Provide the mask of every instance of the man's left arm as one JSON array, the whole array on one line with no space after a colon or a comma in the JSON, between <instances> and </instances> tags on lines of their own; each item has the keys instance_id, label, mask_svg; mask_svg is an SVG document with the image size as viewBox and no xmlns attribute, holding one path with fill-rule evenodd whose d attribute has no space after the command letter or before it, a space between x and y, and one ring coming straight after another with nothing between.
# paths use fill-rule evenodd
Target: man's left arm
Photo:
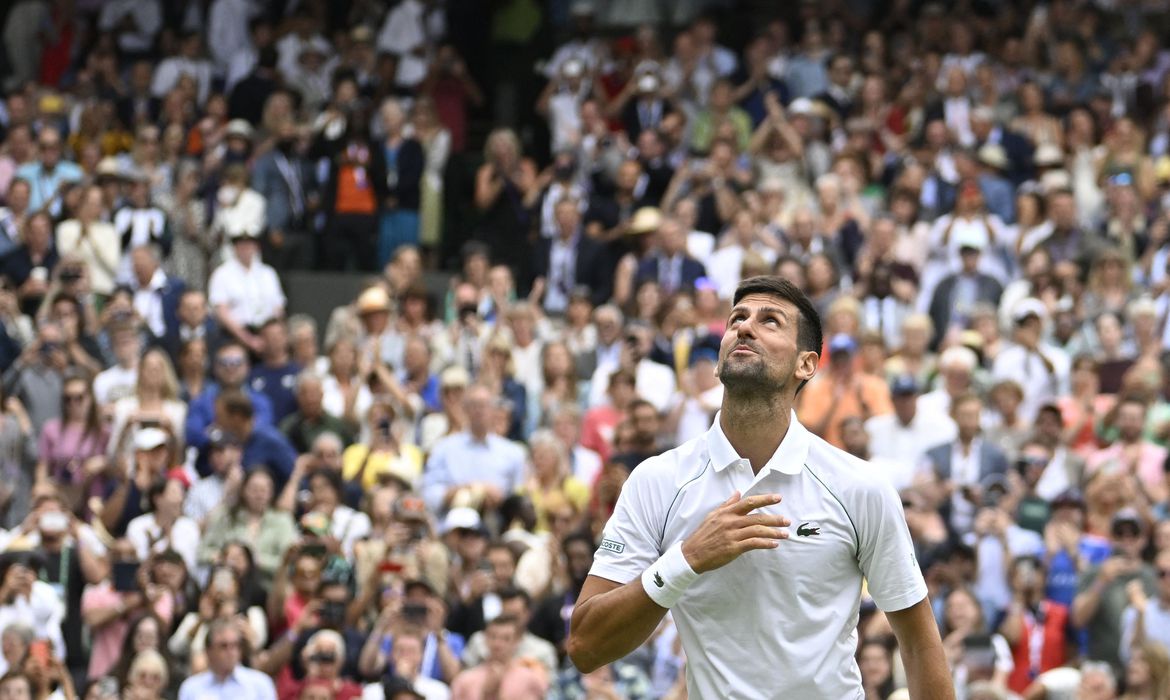
<instances>
[{"instance_id":1,"label":"man's left arm","mask_svg":"<svg viewBox=\"0 0 1170 700\"><path fill-rule=\"evenodd\" d=\"M945 657L938 627L928 597L905 609L886 613L888 619L896 637L905 669L910 697L916 700L954 700L954 687Z\"/></svg>"}]
</instances>

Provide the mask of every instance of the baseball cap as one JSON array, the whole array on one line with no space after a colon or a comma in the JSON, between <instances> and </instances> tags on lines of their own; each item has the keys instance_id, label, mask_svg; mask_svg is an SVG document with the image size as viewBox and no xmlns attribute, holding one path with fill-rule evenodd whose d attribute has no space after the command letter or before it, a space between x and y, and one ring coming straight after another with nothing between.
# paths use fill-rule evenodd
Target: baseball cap
<instances>
[{"instance_id":1,"label":"baseball cap","mask_svg":"<svg viewBox=\"0 0 1170 700\"><path fill-rule=\"evenodd\" d=\"M713 363L718 362L718 352L708 347L700 346L692 348L689 358L689 366L693 366L702 361L709 361Z\"/></svg>"},{"instance_id":2,"label":"baseball cap","mask_svg":"<svg viewBox=\"0 0 1170 700\"><path fill-rule=\"evenodd\" d=\"M450 510L444 519L441 530L444 535L456 530L469 530L480 533L484 532L482 520L479 513L475 509L468 507L457 507Z\"/></svg>"},{"instance_id":3,"label":"baseball cap","mask_svg":"<svg viewBox=\"0 0 1170 700\"><path fill-rule=\"evenodd\" d=\"M226 137L237 137L250 140L253 134L253 129L250 123L243 119L237 118L229 121L224 132Z\"/></svg>"},{"instance_id":4,"label":"baseball cap","mask_svg":"<svg viewBox=\"0 0 1170 700\"><path fill-rule=\"evenodd\" d=\"M1120 526L1128 524L1133 525L1139 533L1143 530L1143 522L1141 517L1137 510L1131 507L1124 507L1117 511L1111 519L1111 531L1116 532Z\"/></svg>"},{"instance_id":5,"label":"baseball cap","mask_svg":"<svg viewBox=\"0 0 1170 700\"><path fill-rule=\"evenodd\" d=\"M891 394L894 396L903 396L916 395L920 389L917 381L913 375L905 374L896 376L891 383Z\"/></svg>"},{"instance_id":6,"label":"baseball cap","mask_svg":"<svg viewBox=\"0 0 1170 700\"><path fill-rule=\"evenodd\" d=\"M839 333L832 336L829 342L829 351L830 355L842 352L849 353L855 352L857 347L856 342L851 336L845 333Z\"/></svg>"},{"instance_id":7,"label":"baseball cap","mask_svg":"<svg viewBox=\"0 0 1170 700\"><path fill-rule=\"evenodd\" d=\"M136 450L141 451L148 451L167 444L168 440L168 436L162 429L153 427L148 427L137 430L134 435L134 445Z\"/></svg>"},{"instance_id":8,"label":"baseball cap","mask_svg":"<svg viewBox=\"0 0 1170 700\"><path fill-rule=\"evenodd\" d=\"M972 228L963 228L958 231L955 236L955 242L960 250L966 248L981 251L987 246L987 234Z\"/></svg>"},{"instance_id":9,"label":"baseball cap","mask_svg":"<svg viewBox=\"0 0 1170 700\"><path fill-rule=\"evenodd\" d=\"M1073 486L1060 492L1051 502L1051 508L1054 510L1058 508L1071 506L1078 508L1085 508L1085 503L1081 491Z\"/></svg>"},{"instance_id":10,"label":"baseball cap","mask_svg":"<svg viewBox=\"0 0 1170 700\"><path fill-rule=\"evenodd\" d=\"M1042 301L1033 297L1029 297L1021 300L1013 306L1012 315L1013 321L1019 322L1030 316L1035 316L1043 321L1047 316L1047 310Z\"/></svg>"},{"instance_id":11,"label":"baseball cap","mask_svg":"<svg viewBox=\"0 0 1170 700\"><path fill-rule=\"evenodd\" d=\"M662 220L662 213L658 208L652 207L642 207L635 212L626 229L632 234L642 234L652 232L657 230L661 224Z\"/></svg>"}]
</instances>

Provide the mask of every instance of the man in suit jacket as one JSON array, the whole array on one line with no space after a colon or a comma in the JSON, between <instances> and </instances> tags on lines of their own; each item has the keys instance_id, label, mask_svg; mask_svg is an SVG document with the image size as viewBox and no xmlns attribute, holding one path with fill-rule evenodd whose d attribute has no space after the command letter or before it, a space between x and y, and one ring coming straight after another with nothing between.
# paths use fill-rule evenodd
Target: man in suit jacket
<instances>
[{"instance_id":1,"label":"man in suit jacket","mask_svg":"<svg viewBox=\"0 0 1170 700\"><path fill-rule=\"evenodd\" d=\"M155 342L162 341L167 335L168 329L177 325L179 300L186 288L184 280L167 275L161 267L158 250L154 244L144 244L131 249L131 276L129 283L134 295L134 306L146 324Z\"/></svg>"},{"instance_id":2,"label":"man in suit jacket","mask_svg":"<svg viewBox=\"0 0 1170 700\"><path fill-rule=\"evenodd\" d=\"M648 280L657 282L663 291L668 295L683 290L692 289L696 280L707 275L702 263L688 256L686 250L686 232L680 222L672 217L665 217L657 230L657 241L656 252L641 261L637 269L636 282L638 286Z\"/></svg>"},{"instance_id":3,"label":"man in suit jacket","mask_svg":"<svg viewBox=\"0 0 1170 700\"><path fill-rule=\"evenodd\" d=\"M929 313L936 329L933 344L936 348L952 327L966 329L972 313L979 303L987 303L997 308L1003 290L1002 285L994 278L978 271L980 257L987 242L985 238L974 234L969 229L958 232L961 263L960 271L943 278L935 288L929 306Z\"/></svg>"},{"instance_id":4,"label":"man in suit jacket","mask_svg":"<svg viewBox=\"0 0 1170 700\"><path fill-rule=\"evenodd\" d=\"M263 259L278 270L308 267L307 255L312 242L307 237L307 201L310 188L314 180L311 168L296 148L296 124L290 120L277 125L277 140L275 146L257 159L251 176L251 188L265 197L268 233L263 242Z\"/></svg>"},{"instance_id":5,"label":"man in suit jacket","mask_svg":"<svg viewBox=\"0 0 1170 700\"><path fill-rule=\"evenodd\" d=\"M554 205L555 236L551 238L540 237L535 246L533 266L535 277L544 288L542 306L547 313L561 315L567 310L570 296L575 287L582 286L588 287L591 301L594 305L602 304L611 296L614 266L606 245L585 235L582 227L579 202L571 197L564 197Z\"/></svg>"},{"instance_id":6,"label":"man in suit jacket","mask_svg":"<svg viewBox=\"0 0 1170 700\"><path fill-rule=\"evenodd\" d=\"M970 120L970 128L975 140L975 147L980 148L989 144L1002 146L1007 161L1006 166L1000 170L1015 188L1034 176L1034 147L1027 137L1009 130L997 123L994 110L984 105L972 109Z\"/></svg>"},{"instance_id":7,"label":"man in suit jacket","mask_svg":"<svg viewBox=\"0 0 1170 700\"><path fill-rule=\"evenodd\" d=\"M977 394L969 393L957 397L952 404L951 414L958 430L958 436L954 441L928 450L926 454L927 464L943 495L949 494L949 498L941 504L941 512L952 529L961 535L972 530L975 512L982 505L989 486L1007 479L1008 459L1000 449L982 437L980 425L984 403Z\"/></svg>"},{"instance_id":8,"label":"man in suit jacket","mask_svg":"<svg viewBox=\"0 0 1170 700\"><path fill-rule=\"evenodd\" d=\"M168 321L166 334L161 343L171 357L173 364L177 365L181 348L186 343L195 339L201 339L206 343L208 356L214 356L223 341L222 333L209 311L207 298L204 292L192 289L187 289L180 293L174 317Z\"/></svg>"}]
</instances>

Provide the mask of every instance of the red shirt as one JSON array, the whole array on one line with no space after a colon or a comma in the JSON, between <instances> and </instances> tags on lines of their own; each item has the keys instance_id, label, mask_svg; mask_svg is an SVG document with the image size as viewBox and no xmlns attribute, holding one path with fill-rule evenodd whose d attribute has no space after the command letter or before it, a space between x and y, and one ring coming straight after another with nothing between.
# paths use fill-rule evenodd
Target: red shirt
<instances>
[{"instance_id":1,"label":"red shirt","mask_svg":"<svg viewBox=\"0 0 1170 700\"><path fill-rule=\"evenodd\" d=\"M1065 628L1068 623L1069 613L1067 606L1045 600L1040 607L1040 620L1030 612L1025 612L1023 630L1012 650L1015 667L1008 679L1008 688L1016 693L1022 693L1039 674L1064 665L1066 660L1066 649Z\"/></svg>"},{"instance_id":2,"label":"red shirt","mask_svg":"<svg viewBox=\"0 0 1170 700\"><path fill-rule=\"evenodd\" d=\"M581 445L598 453L601 458L603 464L608 461L612 450L612 440L616 426L620 423L624 416L622 412L609 405L603 405L588 410L583 419L581 433Z\"/></svg>"}]
</instances>

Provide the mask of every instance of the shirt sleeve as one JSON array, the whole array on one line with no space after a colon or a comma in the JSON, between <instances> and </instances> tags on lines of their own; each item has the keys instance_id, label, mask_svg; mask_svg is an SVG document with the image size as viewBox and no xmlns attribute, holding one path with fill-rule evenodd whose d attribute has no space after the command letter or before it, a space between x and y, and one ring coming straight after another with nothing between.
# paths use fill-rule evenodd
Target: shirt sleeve
<instances>
[{"instance_id":1,"label":"shirt sleeve","mask_svg":"<svg viewBox=\"0 0 1170 700\"><path fill-rule=\"evenodd\" d=\"M662 554L662 538L663 514L660 477L654 462L644 463L634 470L621 490L614 512L605 526L590 574L622 584L634 580Z\"/></svg>"},{"instance_id":2,"label":"shirt sleeve","mask_svg":"<svg viewBox=\"0 0 1170 700\"><path fill-rule=\"evenodd\" d=\"M858 510L853 517L858 530L859 548L858 554L860 569L867 579L869 592L879 608L886 612L903 610L926 598L927 588L916 558L899 496L891 484L882 479L875 479L859 484Z\"/></svg>"}]
</instances>

